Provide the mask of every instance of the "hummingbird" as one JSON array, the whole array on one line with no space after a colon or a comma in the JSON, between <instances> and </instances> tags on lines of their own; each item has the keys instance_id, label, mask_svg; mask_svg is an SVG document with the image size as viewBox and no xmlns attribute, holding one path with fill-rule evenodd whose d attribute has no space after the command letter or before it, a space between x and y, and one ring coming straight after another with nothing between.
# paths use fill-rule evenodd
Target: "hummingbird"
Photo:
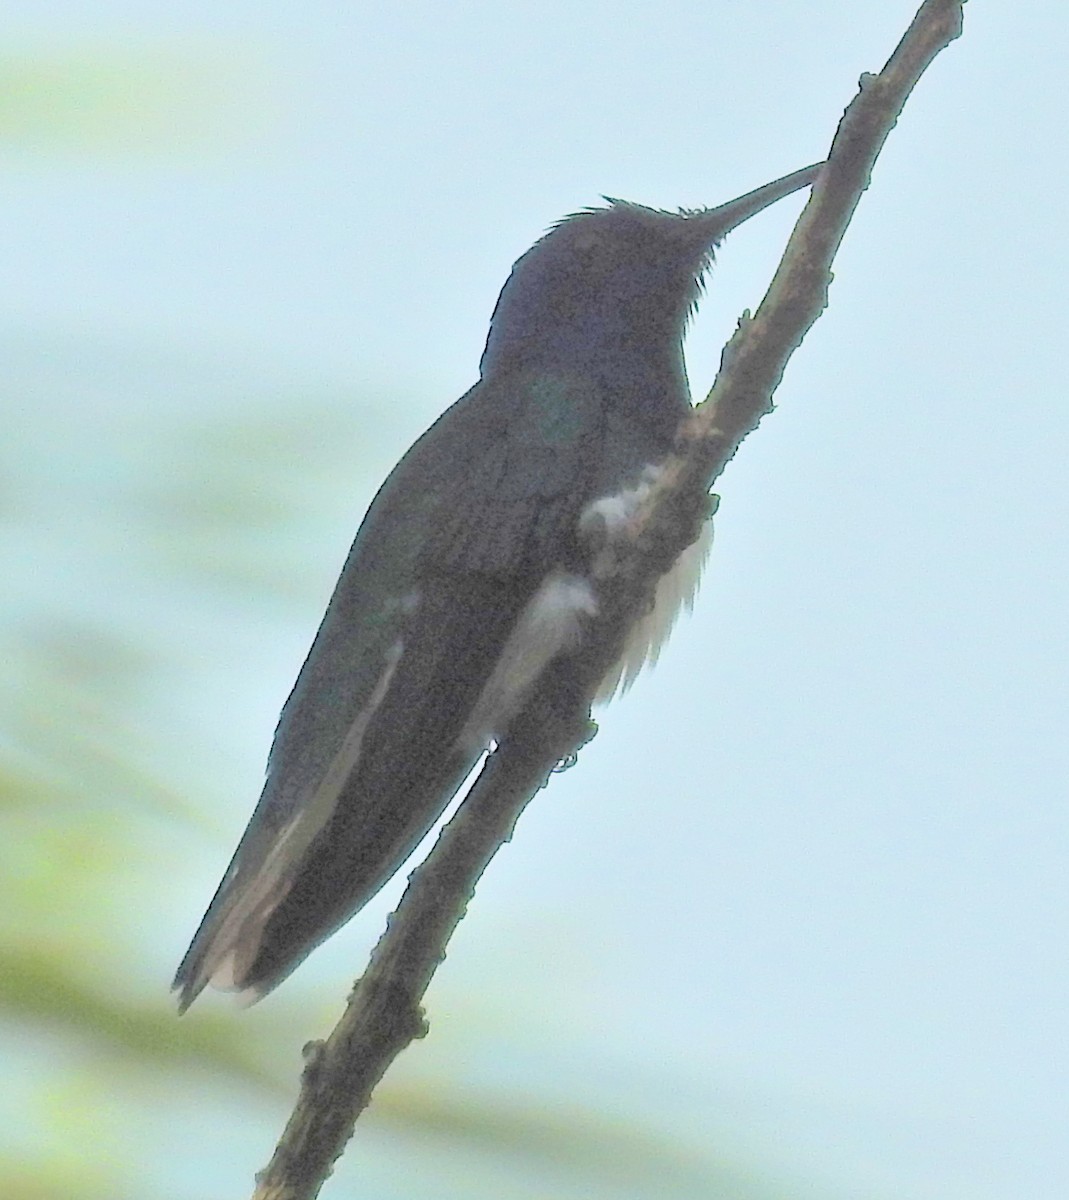
<instances>
[{"instance_id":1,"label":"hummingbird","mask_svg":"<svg viewBox=\"0 0 1069 1200\"><path fill-rule=\"evenodd\" d=\"M493 310L478 381L412 445L378 491L360 526L317 634L279 718L260 800L173 981L183 1012L208 984L254 1002L286 978L311 950L353 916L394 875L444 811L484 752L506 742L539 686L562 680L597 635L600 586L592 564L607 542L627 536L629 522L651 489L692 406L683 353L684 337L718 246L727 233L772 203L814 182L822 164L815 164L712 208L669 212L615 199L564 217L516 261ZM636 616L596 697L607 700L656 658L680 610L691 603L711 541L710 521L660 580L651 609Z\"/></svg>"}]
</instances>

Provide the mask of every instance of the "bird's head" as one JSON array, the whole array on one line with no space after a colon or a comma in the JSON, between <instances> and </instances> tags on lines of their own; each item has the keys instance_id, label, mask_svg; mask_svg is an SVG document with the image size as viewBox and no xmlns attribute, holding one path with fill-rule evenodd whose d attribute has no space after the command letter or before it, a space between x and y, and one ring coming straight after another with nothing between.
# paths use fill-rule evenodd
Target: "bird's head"
<instances>
[{"instance_id":1,"label":"bird's head","mask_svg":"<svg viewBox=\"0 0 1069 1200\"><path fill-rule=\"evenodd\" d=\"M718 244L731 229L776 200L812 182L819 168L810 166L716 208L670 212L610 198L607 205L569 215L556 224L517 261L499 297L482 362L482 373L517 364L576 365L618 354L630 355L677 349L701 291L704 276Z\"/></svg>"}]
</instances>

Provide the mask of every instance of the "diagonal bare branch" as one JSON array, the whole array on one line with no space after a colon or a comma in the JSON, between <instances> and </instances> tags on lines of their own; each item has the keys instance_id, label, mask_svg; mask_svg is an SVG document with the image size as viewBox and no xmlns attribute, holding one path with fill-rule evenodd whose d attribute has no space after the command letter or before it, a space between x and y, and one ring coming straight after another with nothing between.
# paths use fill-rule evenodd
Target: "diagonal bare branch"
<instances>
[{"instance_id":1,"label":"diagonal bare branch","mask_svg":"<svg viewBox=\"0 0 1069 1200\"><path fill-rule=\"evenodd\" d=\"M326 1041L309 1044L299 1099L269 1165L259 1176L253 1200L310 1200L317 1196L383 1074L403 1047L427 1032L421 1000L488 862L511 834L519 816L559 761L571 758L590 736L589 698L618 646L611 634L604 639L604 655L591 663L589 692L573 698L566 713L555 696L553 720L531 720L494 753L425 862L415 872L335 1030ZM610 629L622 630L647 601L660 575L690 542L709 509L708 490L746 437L772 409L772 397L790 357L827 304L832 261L868 181L873 164L919 78L938 53L961 34L964 0L926 0L880 74L862 76L860 90L840 121L825 168L794 231L767 294L752 318L745 315L725 351L715 386L681 433L678 450L661 476L626 554L604 567L613 584L613 607L598 616Z\"/></svg>"}]
</instances>

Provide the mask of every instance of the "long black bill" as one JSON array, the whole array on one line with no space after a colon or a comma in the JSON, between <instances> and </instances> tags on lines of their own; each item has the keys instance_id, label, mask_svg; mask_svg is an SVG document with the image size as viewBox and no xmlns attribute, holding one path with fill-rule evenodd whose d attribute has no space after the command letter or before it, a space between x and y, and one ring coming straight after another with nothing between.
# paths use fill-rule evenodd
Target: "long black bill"
<instances>
[{"instance_id":1,"label":"long black bill","mask_svg":"<svg viewBox=\"0 0 1069 1200\"><path fill-rule=\"evenodd\" d=\"M729 232L770 205L798 190L810 185L816 180L825 164L821 162L800 169L755 189L721 205L695 215L691 219L707 230L710 241L718 241Z\"/></svg>"}]
</instances>

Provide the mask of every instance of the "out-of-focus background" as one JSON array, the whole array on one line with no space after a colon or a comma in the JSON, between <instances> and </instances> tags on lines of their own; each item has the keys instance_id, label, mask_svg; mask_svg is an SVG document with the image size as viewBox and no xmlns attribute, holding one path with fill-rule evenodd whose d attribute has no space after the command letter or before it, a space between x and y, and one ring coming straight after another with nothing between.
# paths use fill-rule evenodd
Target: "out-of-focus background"
<instances>
[{"instance_id":1,"label":"out-of-focus background","mask_svg":"<svg viewBox=\"0 0 1069 1200\"><path fill-rule=\"evenodd\" d=\"M911 18L915 3L497 3L145 5L57 0L5 11L0 66L0 553L0 1190L13 1200L204 1200L245 1195L282 1125L307 1039L326 1033L404 881L397 881L265 1003L246 1013L211 995L178 1022L167 984L258 794L270 734L367 501L407 443L473 381L491 307L512 262L556 217L611 194L665 207L713 204L821 156L862 71L879 68ZM969 4L966 33L923 79L888 145L838 260L830 308L793 360L770 418L723 477L717 544L700 600L657 669L603 715L601 736L533 805L488 874L428 997L432 1034L398 1061L324 1196L401 1200L536 1197L913 1200L1063 1200L1069 1192L1067 630L1064 69L1069 43L1062 3ZM737 315L758 302L800 201L790 200L731 236L688 344L694 392L704 393Z\"/></svg>"}]
</instances>

